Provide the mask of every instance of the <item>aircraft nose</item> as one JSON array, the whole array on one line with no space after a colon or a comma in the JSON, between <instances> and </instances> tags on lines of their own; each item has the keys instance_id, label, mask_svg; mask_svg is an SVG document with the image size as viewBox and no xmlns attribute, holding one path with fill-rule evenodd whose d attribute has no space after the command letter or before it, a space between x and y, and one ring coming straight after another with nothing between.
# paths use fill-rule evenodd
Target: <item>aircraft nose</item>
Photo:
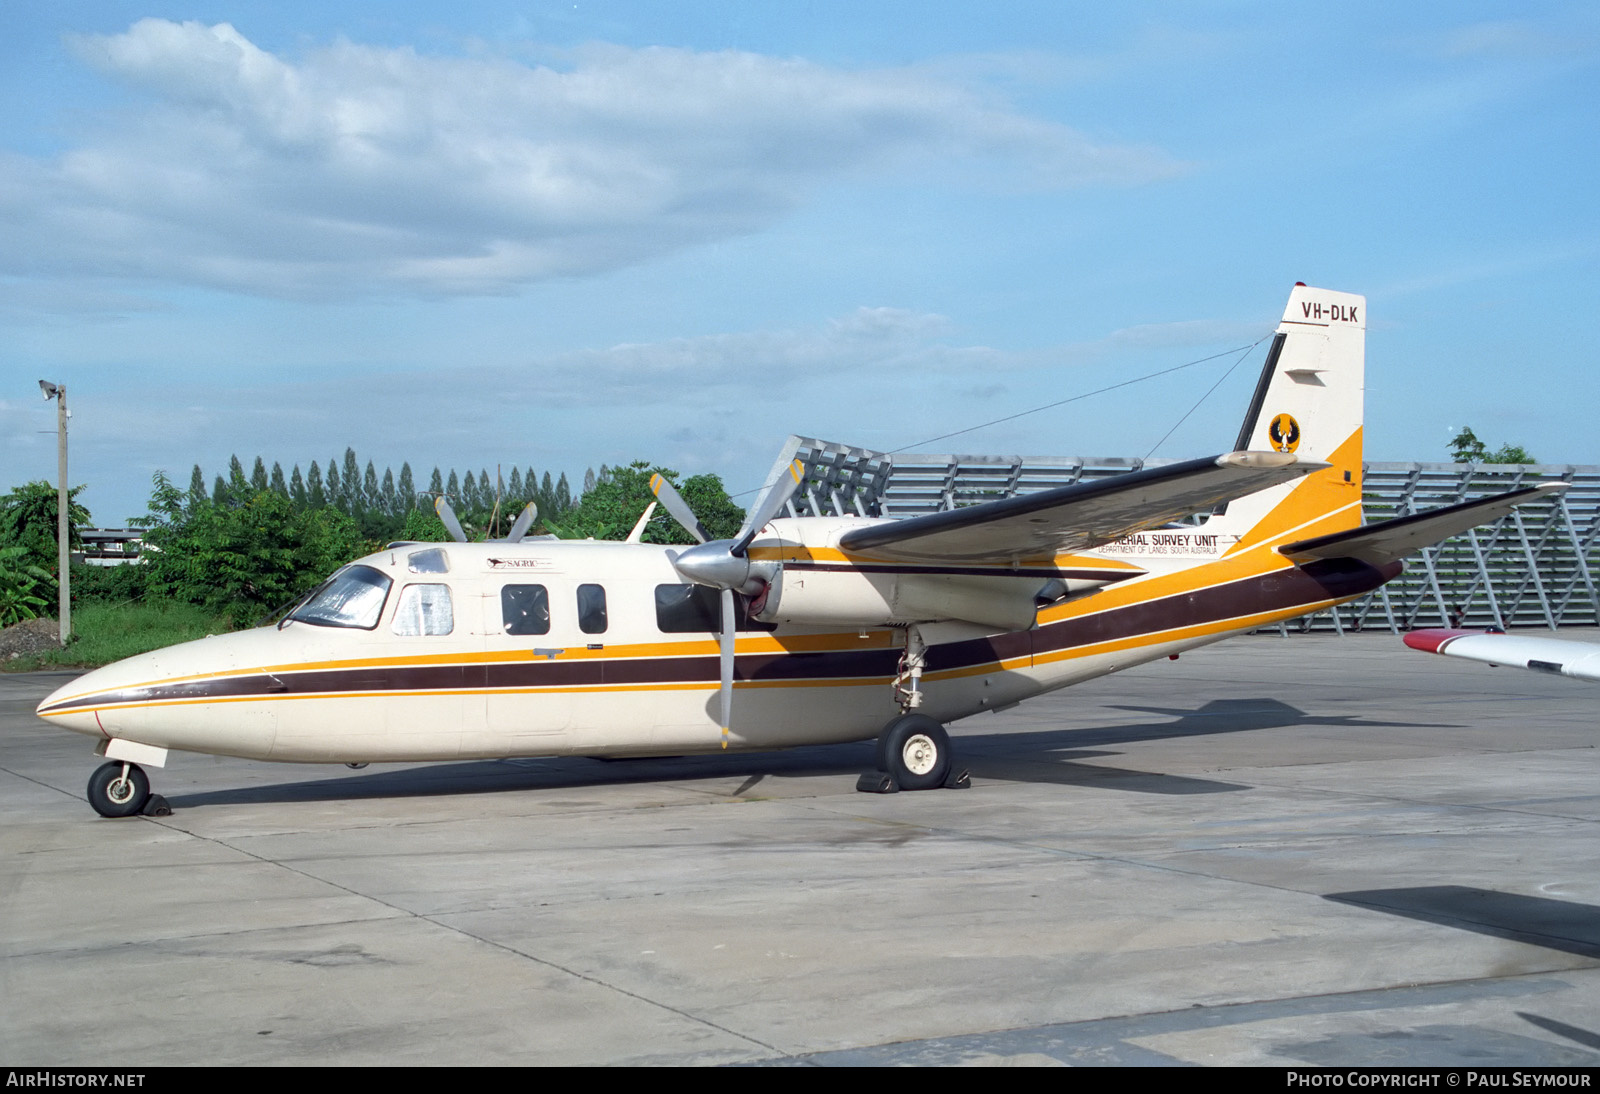
<instances>
[{"instance_id":1,"label":"aircraft nose","mask_svg":"<svg viewBox=\"0 0 1600 1094\"><path fill-rule=\"evenodd\" d=\"M108 682L105 668L94 670L66 682L41 701L36 708L36 714L61 727L101 736L92 697L105 692Z\"/></svg>"}]
</instances>

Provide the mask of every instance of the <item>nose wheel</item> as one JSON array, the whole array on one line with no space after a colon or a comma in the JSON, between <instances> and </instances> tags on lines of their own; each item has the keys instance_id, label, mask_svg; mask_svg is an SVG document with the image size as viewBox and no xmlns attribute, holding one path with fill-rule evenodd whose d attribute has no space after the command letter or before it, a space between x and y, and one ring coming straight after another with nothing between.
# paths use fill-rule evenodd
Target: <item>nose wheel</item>
<instances>
[{"instance_id":1,"label":"nose wheel","mask_svg":"<svg viewBox=\"0 0 1600 1094\"><path fill-rule=\"evenodd\" d=\"M138 765L126 762L112 761L104 764L95 770L88 783L87 795L89 803L101 816L114 818L137 815L143 811L151 796L148 777Z\"/></svg>"}]
</instances>

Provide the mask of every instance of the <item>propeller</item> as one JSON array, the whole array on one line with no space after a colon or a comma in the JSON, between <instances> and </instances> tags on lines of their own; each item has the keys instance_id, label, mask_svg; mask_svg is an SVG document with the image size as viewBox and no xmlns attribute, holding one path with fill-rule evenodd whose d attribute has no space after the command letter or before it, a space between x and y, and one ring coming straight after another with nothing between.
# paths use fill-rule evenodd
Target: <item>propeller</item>
<instances>
[{"instance_id":1,"label":"propeller","mask_svg":"<svg viewBox=\"0 0 1600 1094\"><path fill-rule=\"evenodd\" d=\"M455 541L460 542L467 542L467 537L447 498L441 494L435 501L434 505L436 513Z\"/></svg>"},{"instance_id":2,"label":"propeller","mask_svg":"<svg viewBox=\"0 0 1600 1094\"><path fill-rule=\"evenodd\" d=\"M783 468L749 512L738 533L731 539L714 540L673 485L658 473L651 477L652 492L671 515L697 540L697 545L669 557L678 573L692 583L720 590L720 719L723 745L726 749L730 729L737 620L736 592L755 597L763 593L770 582L771 566L751 565L747 552L756 535L784 508L804 477L804 462L796 458Z\"/></svg>"},{"instance_id":3,"label":"propeller","mask_svg":"<svg viewBox=\"0 0 1600 1094\"><path fill-rule=\"evenodd\" d=\"M446 496L441 495L434 500L435 511L453 539L458 542L467 542L468 539ZM514 522L506 537L491 541L514 543L519 542L525 535L537 517L538 509L536 502L529 501Z\"/></svg>"},{"instance_id":4,"label":"propeller","mask_svg":"<svg viewBox=\"0 0 1600 1094\"><path fill-rule=\"evenodd\" d=\"M515 520L509 532L505 538L506 542L515 543L520 541L525 535L536 519L538 514L538 508L536 502L530 500Z\"/></svg>"}]
</instances>

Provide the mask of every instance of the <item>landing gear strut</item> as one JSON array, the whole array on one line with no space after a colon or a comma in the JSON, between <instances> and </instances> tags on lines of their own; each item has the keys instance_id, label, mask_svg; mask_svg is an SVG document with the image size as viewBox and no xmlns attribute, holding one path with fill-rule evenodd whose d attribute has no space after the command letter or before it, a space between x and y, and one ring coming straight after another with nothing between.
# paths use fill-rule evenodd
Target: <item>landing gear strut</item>
<instances>
[{"instance_id":1,"label":"landing gear strut","mask_svg":"<svg viewBox=\"0 0 1600 1094\"><path fill-rule=\"evenodd\" d=\"M941 787L964 788L971 785L968 771L954 768L949 736L943 726L933 718L913 712L924 700L919 684L926 665L928 648L916 625L907 628L905 650L892 688L902 713L886 725L878 738L876 771L863 774L858 780L857 789L864 792L891 793L901 790L921 790Z\"/></svg>"},{"instance_id":2,"label":"landing gear strut","mask_svg":"<svg viewBox=\"0 0 1600 1094\"><path fill-rule=\"evenodd\" d=\"M126 762L112 761L104 764L95 770L88 783L87 794L89 803L101 816L114 818L138 815L151 797L148 777L138 765Z\"/></svg>"}]
</instances>

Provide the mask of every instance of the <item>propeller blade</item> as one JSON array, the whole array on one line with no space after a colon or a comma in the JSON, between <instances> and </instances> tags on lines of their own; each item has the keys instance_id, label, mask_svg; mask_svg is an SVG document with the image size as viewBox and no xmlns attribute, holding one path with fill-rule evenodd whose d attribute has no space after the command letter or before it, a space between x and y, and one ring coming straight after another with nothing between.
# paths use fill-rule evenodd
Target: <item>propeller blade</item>
<instances>
[{"instance_id":1,"label":"propeller blade","mask_svg":"<svg viewBox=\"0 0 1600 1094\"><path fill-rule=\"evenodd\" d=\"M532 525L537 517L538 509L536 502L530 500L518 516L506 538L508 542L516 543L520 541Z\"/></svg>"},{"instance_id":2,"label":"propeller blade","mask_svg":"<svg viewBox=\"0 0 1600 1094\"><path fill-rule=\"evenodd\" d=\"M460 542L466 542L467 538L457 517L445 496L441 495L435 501L434 505L436 513L455 541Z\"/></svg>"},{"instance_id":3,"label":"propeller blade","mask_svg":"<svg viewBox=\"0 0 1600 1094\"><path fill-rule=\"evenodd\" d=\"M712 538L673 485L658 473L651 475L650 487L657 498L680 525L694 537L698 543L704 544Z\"/></svg>"},{"instance_id":4,"label":"propeller blade","mask_svg":"<svg viewBox=\"0 0 1600 1094\"><path fill-rule=\"evenodd\" d=\"M742 557L755 537L764 526L777 516L798 488L804 476L804 462L795 458L768 491L750 511L730 551L733 555Z\"/></svg>"},{"instance_id":5,"label":"propeller blade","mask_svg":"<svg viewBox=\"0 0 1600 1094\"><path fill-rule=\"evenodd\" d=\"M722 736L722 748L727 748L731 717L736 631L736 616L737 606L734 592L730 589L724 588L721 592L720 677L720 705Z\"/></svg>"},{"instance_id":6,"label":"propeller blade","mask_svg":"<svg viewBox=\"0 0 1600 1094\"><path fill-rule=\"evenodd\" d=\"M652 501L636 523L625 542L637 544L642 542L642 537L658 506L658 502ZM674 557L669 551L669 558Z\"/></svg>"}]
</instances>

